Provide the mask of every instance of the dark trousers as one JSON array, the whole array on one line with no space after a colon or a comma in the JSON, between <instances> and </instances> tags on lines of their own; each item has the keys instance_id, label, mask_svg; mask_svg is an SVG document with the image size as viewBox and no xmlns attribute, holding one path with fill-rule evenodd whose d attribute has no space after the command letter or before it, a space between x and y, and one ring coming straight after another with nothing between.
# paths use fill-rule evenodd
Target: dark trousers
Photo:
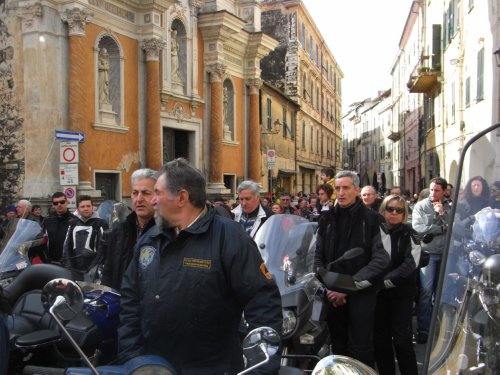
<instances>
[{"instance_id":1,"label":"dark trousers","mask_svg":"<svg viewBox=\"0 0 500 375\"><path fill-rule=\"evenodd\" d=\"M375 291L371 289L357 294L348 295L346 304L337 308L328 303L327 318L327 322L329 327L332 343L332 350L333 354L344 355L351 357L360 361L371 367L374 367L373 332L376 300Z\"/></svg>"},{"instance_id":2,"label":"dark trousers","mask_svg":"<svg viewBox=\"0 0 500 375\"><path fill-rule=\"evenodd\" d=\"M4 319L4 315L0 311L0 375L7 375L9 352L9 333L7 329L7 326Z\"/></svg>"},{"instance_id":3,"label":"dark trousers","mask_svg":"<svg viewBox=\"0 0 500 375\"><path fill-rule=\"evenodd\" d=\"M406 375L417 375L418 371L416 357L412 340L412 332L411 323L412 315L413 295L405 296L391 296L390 291L382 291L378 294L377 299L375 318L374 337L375 357L379 374L384 375L395 375L395 365L393 347L394 346L395 351L400 373Z\"/></svg>"}]
</instances>

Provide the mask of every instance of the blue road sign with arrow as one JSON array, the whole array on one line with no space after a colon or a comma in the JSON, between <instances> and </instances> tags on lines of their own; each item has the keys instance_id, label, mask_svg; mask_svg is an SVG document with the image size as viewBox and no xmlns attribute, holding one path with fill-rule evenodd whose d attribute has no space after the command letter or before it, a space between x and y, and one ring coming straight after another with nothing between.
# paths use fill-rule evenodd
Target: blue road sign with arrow
<instances>
[{"instance_id":1,"label":"blue road sign with arrow","mask_svg":"<svg viewBox=\"0 0 500 375\"><path fill-rule=\"evenodd\" d=\"M75 132L69 131L55 130L55 139L58 140L69 141L73 141L84 142L85 140L85 134L82 132Z\"/></svg>"}]
</instances>

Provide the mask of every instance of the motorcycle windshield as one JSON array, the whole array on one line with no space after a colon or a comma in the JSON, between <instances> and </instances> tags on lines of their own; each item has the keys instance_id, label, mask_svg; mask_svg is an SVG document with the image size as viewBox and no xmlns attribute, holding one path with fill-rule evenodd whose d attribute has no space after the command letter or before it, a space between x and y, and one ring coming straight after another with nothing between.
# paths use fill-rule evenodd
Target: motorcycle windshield
<instances>
[{"instance_id":1,"label":"motorcycle windshield","mask_svg":"<svg viewBox=\"0 0 500 375\"><path fill-rule=\"evenodd\" d=\"M431 325L431 341L428 346L424 368L427 374L490 373L500 373L500 362L498 356L500 337L500 293L499 274L495 278L487 275L485 265L489 261L495 260L500 251L500 124L496 124L473 138L464 146L457 171L453 197L451 216L447 236L447 247L443 255L436 302ZM495 268L500 272L500 264ZM479 182L482 188L476 187Z\"/></svg>"},{"instance_id":2,"label":"motorcycle windshield","mask_svg":"<svg viewBox=\"0 0 500 375\"><path fill-rule=\"evenodd\" d=\"M316 232L317 224L299 216L286 214L279 214L269 217L255 235L255 240L268 270L275 278L281 290L282 283L286 280L285 273L289 275L293 272L296 279L313 272L313 261L316 237Z\"/></svg>"},{"instance_id":3,"label":"motorcycle windshield","mask_svg":"<svg viewBox=\"0 0 500 375\"><path fill-rule=\"evenodd\" d=\"M41 232L41 227L37 222L25 219L13 219L7 226L5 235L0 244L0 274L11 271L25 269L29 264L27 257L27 251L30 245L26 243L35 239Z\"/></svg>"}]
</instances>

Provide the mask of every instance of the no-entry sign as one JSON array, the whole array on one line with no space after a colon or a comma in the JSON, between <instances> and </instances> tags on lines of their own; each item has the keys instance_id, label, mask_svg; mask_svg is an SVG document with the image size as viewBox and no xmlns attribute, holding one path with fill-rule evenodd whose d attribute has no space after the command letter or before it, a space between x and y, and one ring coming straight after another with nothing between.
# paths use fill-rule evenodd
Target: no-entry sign
<instances>
[{"instance_id":1,"label":"no-entry sign","mask_svg":"<svg viewBox=\"0 0 500 375\"><path fill-rule=\"evenodd\" d=\"M79 154L78 150L79 150L77 141L71 141L67 142L60 142L60 163L79 163Z\"/></svg>"}]
</instances>

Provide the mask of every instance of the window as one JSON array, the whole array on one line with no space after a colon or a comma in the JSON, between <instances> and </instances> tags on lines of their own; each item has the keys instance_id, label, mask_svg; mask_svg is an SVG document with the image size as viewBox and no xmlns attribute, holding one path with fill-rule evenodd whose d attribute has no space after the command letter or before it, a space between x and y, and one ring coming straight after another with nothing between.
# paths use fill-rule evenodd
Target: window
<instances>
[{"instance_id":1,"label":"window","mask_svg":"<svg viewBox=\"0 0 500 375\"><path fill-rule=\"evenodd\" d=\"M292 111L291 121L291 125L290 129L291 133L291 139L294 140L296 135L296 122L294 113Z\"/></svg>"},{"instance_id":2,"label":"window","mask_svg":"<svg viewBox=\"0 0 500 375\"><path fill-rule=\"evenodd\" d=\"M272 130L272 103L271 98L267 98L267 103L266 116L267 128L268 130Z\"/></svg>"},{"instance_id":3,"label":"window","mask_svg":"<svg viewBox=\"0 0 500 375\"><path fill-rule=\"evenodd\" d=\"M316 109L318 109L319 111L320 105L320 95L319 88L317 88L316 91Z\"/></svg>"},{"instance_id":4,"label":"window","mask_svg":"<svg viewBox=\"0 0 500 375\"><path fill-rule=\"evenodd\" d=\"M377 145L372 145L372 151L373 161L376 161L377 159Z\"/></svg>"},{"instance_id":5,"label":"window","mask_svg":"<svg viewBox=\"0 0 500 375\"><path fill-rule=\"evenodd\" d=\"M455 82L453 82L451 88L451 122L452 124L455 123L455 113L456 109L455 86Z\"/></svg>"},{"instance_id":6,"label":"window","mask_svg":"<svg viewBox=\"0 0 500 375\"><path fill-rule=\"evenodd\" d=\"M380 152L379 156L381 160L385 158L386 157L385 154L385 146L380 146Z\"/></svg>"},{"instance_id":7,"label":"window","mask_svg":"<svg viewBox=\"0 0 500 375\"><path fill-rule=\"evenodd\" d=\"M302 23L301 28L301 41L302 47L305 51L306 47L306 36L305 25L306 24Z\"/></svg>"},{"instance_id":8,"label":"window","mask_svg":"<svg viewBox=\"0 0 500 375\"><path fill-rule=\"evenodd\" d=\"M310 144L311 148L310 146L311 153L313 152L313 148L314 144L313 139L313 127L311 126L310 140Z\"/></svg>"},{"instance_id":9,"label":"window","mask_svg":"<svg viewBox=\"0 0 500 375\"><path fill-rule=\"evenodd\" d=\"M307 92L306 88L306 84L307 80L306 74L303 74L302 80L303 98L306 99Z\"/></svg>"},{"instance_id":10,"label":"window","mask_svg":"<svg viewBox=\"0 0 500 375\"><path fill-rule=\"evenodd\" d=\"M314 107L314 90L313 92L314 86L312 79L310 82L310 102L312 107Z\"/></svg>"},{"instance_id":11,"label":"window","mask_svg":"<svg viewBox=\"0 0 500 375\"><path fill-rule=\"evenodd\" d=\"M317 136L316 143L316 153L319 154L319 143L320 139L319 134L319 130L317 130L316 135Z\"/></svg>"},{"instance_id":12,"label":"window","mask_svg":"<svg viewBox=\"0 0 500 375\"><path fill-rule=\"evenodd\" d=\"M305 149L306 147L306 127L305 122L303 122L302 127L302 148Z\"/></svg>"},{"instance_id":13,"label":"window","mask_svg":"<svg viewBox=\"0 0 500 375\"><path fill-rule=\"evenodd\" d=\"M466 78L465 91L465 103L466 107L469 107L470 105L470 92L471 90L470 85L470 81L471 81L470 77L468 77Z\"/></svg>"},{"instance_id":14,"label":"window","mask_svg":"<svg viewBox=\"0 0 500 375\"><path fill-rule=\"evenodd\" d=\"M282 115L283 133L283 137L286 138L287 138L288 129L287 128L287 111L286 107L283 107L282 110Z\"/></svg>"},{"instance_id":15,"label":"window","mask_svg":"<svg viewBox=\"0 0 500 375\"><path fill-rule=\"evenodd\" d=\"M310 36L309 45L309 54L311 59L313 59L313 40L312 36Z\"/></svg>"},{"instance_id":16,"label":"window","mask_svg":"<svg viewBox=\"0 0 500 375\"><path fill-rule=\"evenodd\" d=\"M319 47L316 43L316 56L315 54L316 60L316 65L319 66Z\"/></svg>"},{"instance_id":17,"label":"window","mask_svg":"<svg viewBox=\"0 0 500 375\"><path fill-rule=\"evenodd\" d=\"M484 47L479 50L477 57L477 89L476 100L479 101L484 99Z\"/></svg>"}]
</instances>

